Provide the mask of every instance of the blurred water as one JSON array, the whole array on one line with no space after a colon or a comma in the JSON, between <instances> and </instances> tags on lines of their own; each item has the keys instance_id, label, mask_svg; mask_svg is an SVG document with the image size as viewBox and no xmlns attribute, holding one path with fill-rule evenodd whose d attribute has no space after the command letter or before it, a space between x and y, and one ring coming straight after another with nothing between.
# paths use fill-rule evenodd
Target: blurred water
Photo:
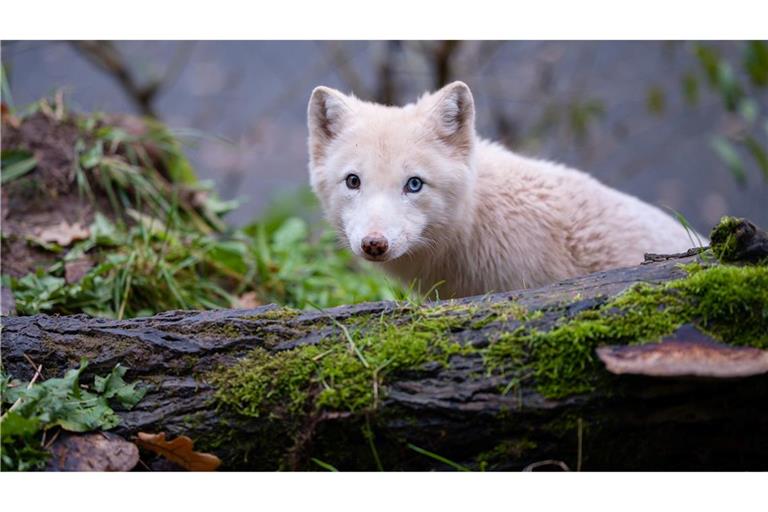
<instances>
[{"instance_id":1,"label":"blurred water","mask_svg":"<svg viewBox=\"0 0 768 512\"><path fill-rule=\"evenodd\" d=\"M478 132L490 138L500 137L522 152L563 162L589 172L610 185L681 212L700 230L705 231L723 214L743 215L768 226L767 185L753 165L748 167L747 187L739 186L710 148L711 136L728 128L719 98L703 91L698 106L687 105L680 93L680 76L696 66L686 45L657 42L511 42L497 45L467 42L452 60L452 79L462 79L472 87L477 103ZM240 224L256 216L276 193L307 184L305 105L313 87L323 83L370 99L381 85L378 72L388 48L393 50L389 74L400 98L409 102L434 85L435 76L415 42L404 46L382 42L352 42L334 43L306 41L214 42L137 41L116 43L126 62L141 81L177 69L154 102L159 117L188 136L188 152L201 178L214 180L224 198L243 197L247 202L230 219ZM114 79L104 74L66 42L4 42L1 58L9 73L14 102L19 106L63 87L72 106L84 110L138 112ZM568 127L574 105L588 105L597 101L602 113L590 123L582 140ZM654 86L665 91L663 115L653 115L647 108L648 88ZM190 130L205 136L189 137ZM549 119L551 126L538 129Z\"/></svg>"}]
</instances>

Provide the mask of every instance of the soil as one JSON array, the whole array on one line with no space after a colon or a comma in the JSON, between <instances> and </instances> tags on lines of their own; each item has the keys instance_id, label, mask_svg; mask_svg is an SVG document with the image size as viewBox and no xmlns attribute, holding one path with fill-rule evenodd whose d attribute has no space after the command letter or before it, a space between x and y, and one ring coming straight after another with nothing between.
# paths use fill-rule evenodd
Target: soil
<instances>
[{"instance_id":1,"label":"soil","mask_svg":"<svg viewBox=\"0 0 768 512\"><path fill-rule=\"evenodd\" d=\"M2 126L2 150L18 149L26 150L33 154L38 163L35 169L23 177L2 186L2 273L17 277L23 276L41 266L46 266L63 256L43 249L28 240L43 229L64 221L71 224L78 223L88 226L93 220L95 210L90 201L78 195L74 172L75 144L82 137L78 128L71 119L57 120L42 112L38 112L16 123L4 116Z\"/></svg>"}]
</instances>

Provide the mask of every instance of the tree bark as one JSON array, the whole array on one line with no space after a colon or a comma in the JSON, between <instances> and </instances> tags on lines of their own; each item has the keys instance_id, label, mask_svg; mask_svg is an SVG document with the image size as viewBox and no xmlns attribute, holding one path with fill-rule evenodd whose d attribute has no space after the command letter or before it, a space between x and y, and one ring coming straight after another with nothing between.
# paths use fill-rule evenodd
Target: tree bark
<instances>
[{"instance_id":1,"label":"tree bark","mask_svg":"<svg viewBox=\"0 0 768 512\"><path fill-rule=\"evenodd\" d=\"M407 319L418 307L379 302L287 315L274 305L249 310L171 311L151 317L118 321L78 316L3 317L2 362L4 370L18 379L30 379L34 370L28 359L42 365L45 378L57 376L86 357L90 363L84 383L95 373L103 374L119 363L131 368L126 378L143 382L149 392L134 410L120 412L123 423L115 432L129 438L141 431L189 436L196 441L196 449L214 453L223 460L225 469L320 469L315 459L344 470L403 470L452 469L437 456L472 469L520 470L526 467L593 470L768 469L768 375L734 379L677 379L611 375L605 369L597 387L587 393L555 399L543 397L532 382L524 382L512 392L504 392L505 377L487 371L477 355L453 355L448 365L426 365L419 371L393 375L382 391L379 406L360 412L309 410L298 429L289 427L276 417L244 417L217 401L215 385L206 376L215 369L230 367L257 347L272 353L329 340L344 343L339 324L348 325L361 316L384 313ZM660 283L686 276L678 264L693 261L696 255L670 259L659 258L637 267L596 273L533 290L524 290L459 301L476 305L478 313L513 300L531 311L542 311L539 329L600 305L637 282ZM450 338L482 347L492 334L511 328L508 324L493 323L479 328L464 328L450 334ZM550 459L559 462L548 465L535 464Z\"/></svg>"}]
</instances>

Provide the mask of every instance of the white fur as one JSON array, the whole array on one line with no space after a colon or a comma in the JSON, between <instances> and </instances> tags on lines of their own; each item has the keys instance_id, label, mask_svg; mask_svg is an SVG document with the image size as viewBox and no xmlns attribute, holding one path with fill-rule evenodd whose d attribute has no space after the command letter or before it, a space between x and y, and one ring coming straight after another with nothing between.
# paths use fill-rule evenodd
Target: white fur
<instances>
[{"instance_id":1,"label":"white fur","mask_svg":"<svg viewBox=\"0 0 768 512\"><path fill-rule=\"evenodd\" d=\"M372 234L384 235L390 248L379 265L408 284L415 281L422 291L437 285L441 299L538 286L594 271L639 264L645 252L670 253L684 251L693 245L686 231L675 220L657 208L600 183L588 175L556 163L523 157L475 135L474 103L468 86L457 81L404 107L389 107L362 101L323 86L314 90L308 108L310 167L310 181L330 222L356 255L370 259L361 249L361 239ZM405 182L414 175L425 181L419 193L404 193ZM360 176L360 189L349 189L344 181L349 172Z\"/></svg>"}]
</instances>

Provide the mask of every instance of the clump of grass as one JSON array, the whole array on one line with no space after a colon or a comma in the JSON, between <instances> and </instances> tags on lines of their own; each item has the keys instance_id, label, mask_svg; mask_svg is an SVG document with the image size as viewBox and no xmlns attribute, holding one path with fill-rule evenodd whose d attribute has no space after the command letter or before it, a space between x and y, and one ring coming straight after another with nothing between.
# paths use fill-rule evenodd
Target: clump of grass
<instances>
[{"instance_id":1,"label":"clump of grass","mask_svg":"<svg viewBox=\"0 0 768 512\"><path fill-rule=\"evenodd\" d=\"M62 260L44 269L17 279L4 276L5 283L13 290L19 314L33 314L41 312L53 312L67 314L83 312L97 316L117 318L143 316L170 309L183 309L228 307L237 299L227 290L229 281L242 276L234 260L225 258L223 253L233 248L211 236L161 225L158 221L146 216L137 216L139 222L131 228L120 227L98 213L90 229L90 238L75 244ZM67 282L66 267L86 258L94 264L77 282Z\"/></svg>"}]
</instances>

